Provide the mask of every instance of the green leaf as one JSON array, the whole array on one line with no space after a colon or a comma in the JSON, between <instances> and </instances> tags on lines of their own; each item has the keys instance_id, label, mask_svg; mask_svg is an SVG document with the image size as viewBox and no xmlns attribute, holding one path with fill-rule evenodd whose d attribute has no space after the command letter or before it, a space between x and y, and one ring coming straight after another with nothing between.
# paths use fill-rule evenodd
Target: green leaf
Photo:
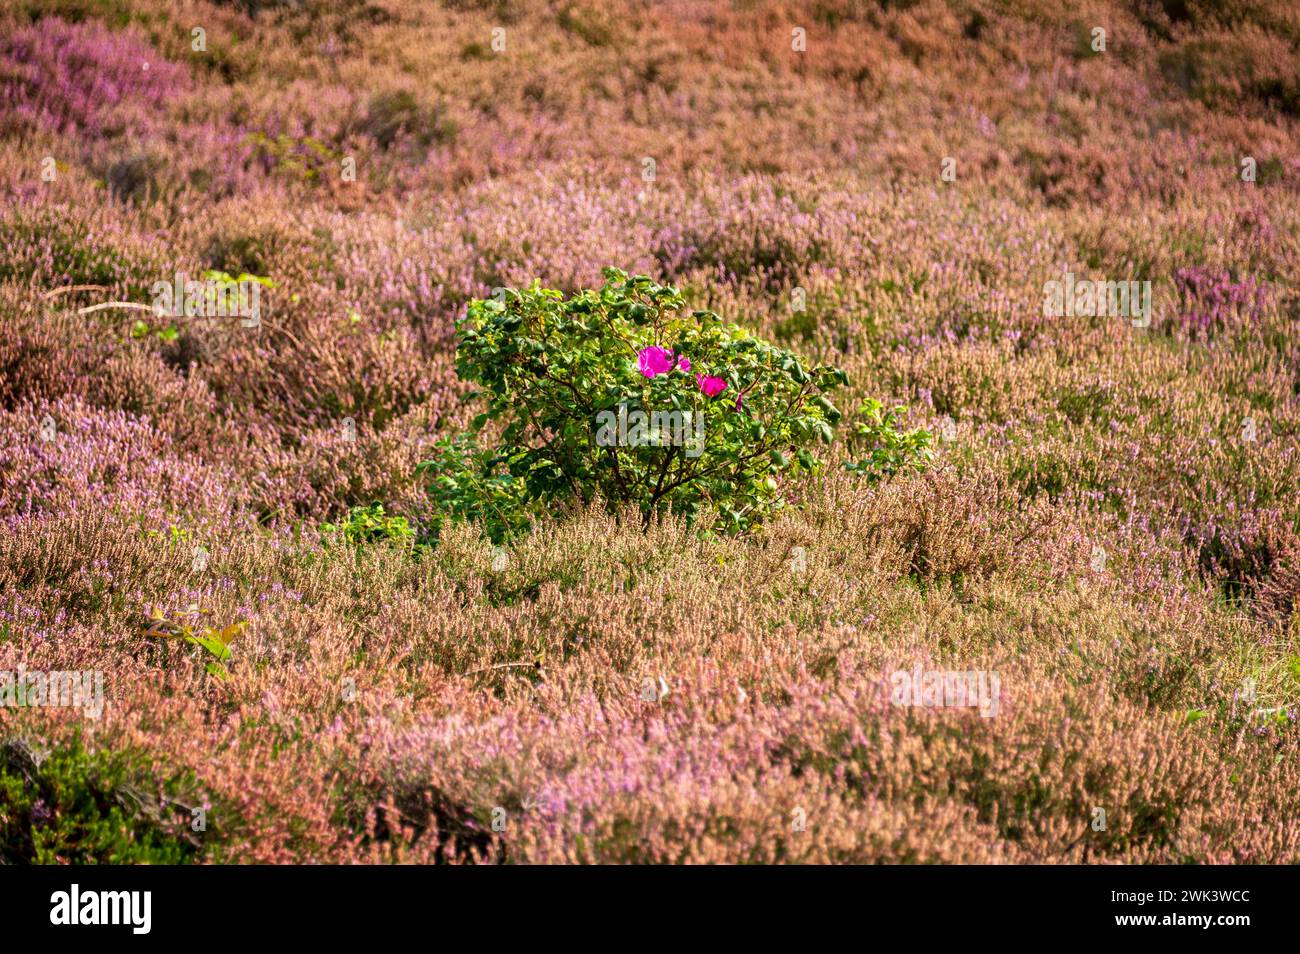
<instances>
[{"instance_id":1,"label":"green leaf","mask_svg":"<svg viewBox=\"0 0 1300 954\"><path fill-rule=\"evenodd\" d=\"M221 681L226 682L230 681L230 674L226 667L217 662L210 662L206 664L205 669L209 674Z\"/></svg>"}]
</instances>

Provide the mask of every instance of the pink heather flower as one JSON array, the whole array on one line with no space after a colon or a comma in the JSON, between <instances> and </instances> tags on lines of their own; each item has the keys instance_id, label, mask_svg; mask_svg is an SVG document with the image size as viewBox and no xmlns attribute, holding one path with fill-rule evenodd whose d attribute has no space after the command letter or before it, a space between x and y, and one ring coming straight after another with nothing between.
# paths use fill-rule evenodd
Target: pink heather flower
<instances>
[{"instance_id":1,"label":"pink heather flower","mask_svg":"<svg viewBox=\"0 0 1300 954\"><path fill-rule=\"evenodd\" d=\"M691 361L685 356L681 356L678 360L677 365L677 369L688 373L691 369Z\"/></svg>"},{"instance_id":2,"label":"pink heather flower","mask_svg":"<svg viewBox=\"0 0 1300 954\"><path fill-rule=\"evenodd\" d=\"M673 354L666 349L656 346L648 346L640 351L638 357L638 368L645 377L652 378L660 374L667 373L673 369Z\"/></svg>"},{"instance_id":3,"label":"pink heather flower","mask_svg":"<svg viewBox=\"0 0 1300 954\"><path fill-rule=\"evenodd\" d=\"M719 377L703 375L697 376L697 382L700 389L705 395L711 398L722 392L727 386L725 381Z\"/></svg>"}]
</instances>

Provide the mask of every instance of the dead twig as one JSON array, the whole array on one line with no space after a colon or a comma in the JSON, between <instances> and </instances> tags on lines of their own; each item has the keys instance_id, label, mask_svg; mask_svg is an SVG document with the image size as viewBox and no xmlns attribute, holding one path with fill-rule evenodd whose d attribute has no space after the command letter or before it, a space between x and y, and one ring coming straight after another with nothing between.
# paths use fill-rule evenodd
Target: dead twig
<instances>
[{"instance_id":1,"label":"dead twig","mask_svg":"<svg viewBox=\"0 0 1300 954\"><path fill-rule=\"evenodd\" d=\"M107 302L78 309L78 314L84 315L103 310L112 309L126 309L147 311L153 313L155 310L153 306L132 302Z\"/></svg>"},{"instance_id":2,"label":"dead twig","mask_svg":"<svg viewBox=\"0 0 1300 954\"><path fill-rule=\"evenodd\" d=\"M107 291L107 286L91 285L73 285L53 289L43 294L41 298L48 300L63 294L84 291Z\"/></svg>"}]
</instances>

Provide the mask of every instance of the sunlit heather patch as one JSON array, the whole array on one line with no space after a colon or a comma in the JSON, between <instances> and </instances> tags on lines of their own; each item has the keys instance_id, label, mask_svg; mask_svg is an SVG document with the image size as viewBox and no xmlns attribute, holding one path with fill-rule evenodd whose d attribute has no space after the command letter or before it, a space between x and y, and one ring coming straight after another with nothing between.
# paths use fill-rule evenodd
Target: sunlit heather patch
<instances>
[{"instance_id":1,"label":"sunlit heather patch","mask_svg":"<svg viewBox=\"0 0 1300 954\"><path fill-rule=\"evenodd\" d=\"M163 521L168 514L197 518L227 518L240 493L231 467L209 463L171 450L169 441L143 421L119 410L107 411L87 407L75 401L62 401L0 414L0 466L7 477L0 489L0 521L9 526L34 517L64 515L81 511L120 511Z\"/></svg>"},{"instance_id":2,"label":"sunlit heather patch","mask_svg":"<svg viewBox=\"0 0 1300 954\"><path fill-rule=\"evenodd\" d=\"M0 67L9 106L17 116L63 131L70 130L95 137L158 124L157 111L170 99L189 88L190 78L185 68L167 61L158 51L132 33L111 30L95 20L73 24L53 16L15 31L0 42Z\"/></svg>"}]
</instances>

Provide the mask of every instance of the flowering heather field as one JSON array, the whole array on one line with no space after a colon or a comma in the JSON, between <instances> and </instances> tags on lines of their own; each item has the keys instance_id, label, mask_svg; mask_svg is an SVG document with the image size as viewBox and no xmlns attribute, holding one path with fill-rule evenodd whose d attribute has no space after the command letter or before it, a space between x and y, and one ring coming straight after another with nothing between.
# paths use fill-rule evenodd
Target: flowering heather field
<instances>
[{"instance_id":1,"label":"flowering heather field","mask_svg":"<svg viewBox=\"0 0 1300 954\"><path fill-rule=\"evenodd\" d=\"M824 0L8 0L0 25L0 862L1027 863L1298 863L1300 849L1300 8L1263 0ZM679 288L688 313L708 310L808 362L842 368L833 441L815 443L820 463L776 471L766 520L716 507L643 513L596 496L542 498L530 530L503 533L448 507L438 448L482 423L487 399L457 366L457 323L538 280L567 297L602 286L607 265ZM756 395L728 368L649 347L629 364L629 381L675 387L742 424ZM158 288L189 280L257 294L255 319L158 307ZM81 705L57 704L52 673L88 674ZM1127 311L1107 309L1091 282L1135 282ZM916 461L894 468L882 433L916 441ZM972 695L932 690L942 673L971 674Z\"/></svg>"}]
</instances>

